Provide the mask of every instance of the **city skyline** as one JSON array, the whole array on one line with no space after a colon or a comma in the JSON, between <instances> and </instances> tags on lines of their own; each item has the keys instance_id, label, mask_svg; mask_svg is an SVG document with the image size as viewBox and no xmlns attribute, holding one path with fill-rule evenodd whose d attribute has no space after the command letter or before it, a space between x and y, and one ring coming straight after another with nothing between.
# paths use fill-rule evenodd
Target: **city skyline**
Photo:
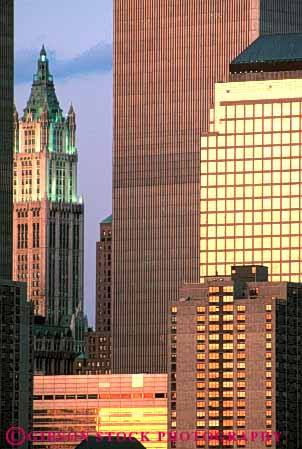
<instances>
[{"instance_id":1,"label":"city skyline","mask_svg":"<svg viewBox=\"0 0 302 449\"><path fill-rule=\"evenodd\" d=\"M169 303L176 298L181 284L199 281L200 165L200 137L208 128L209 109L214 101L214 84L229 80L229 63L260 35L302 31L300 1L289 1L284 11L278 2L267 0L193 0L189 2L166 0L142 1L139 9L136 1L115 0L114 5L114 131L113 154L113 256L112 311L113 372L164 372L166 368L167 346L167 333L166 326ZM122 319L128 326L118 326Z\"/></svg>"},{"instance_id":2,"label":"city skyline","mask_svg":"<svg viewBox=\"0 0 302 449\"><path fill-rule=\"evenodd\" d=\"M85 280L84 307L92 326L95 320L95 242L98 238L100 222L111 213L111 158L112 148L111 144L112 132L112 62L111 58L112 38L112 0L91 0L89 9L79 3L76 8L71 0L60 1L56 0L48 4L39 4L32 0L21 0L15 4L15 102L20 115L25 107L32 80L32 75L36 70L36 60L43 43L51 61L52 73L56 81L56 91L63 110L67 112L72 101L77 114L77 139L79 151L79 180L78 189L83 195L85 203ZM84 34L78 32L83 19L90 24ZM98 133L102 122L102 134ZM57 24L54 32L53 23Z\"/></svg>"},{"instance_id":3,"label":"city skyline","mask_svg":"<svg viewBox=\"0 0 302 449\"><path fill-rule=\"evenodd\" d=\"M0 0L0 89L0 447L6 449L17 446L32 449L76 449L72 434L89 443L105 436L113 448L112 433L126 449L136 433L143 449L185 449L239 447L298 449L302 444L302 374L302 0L91 0L87 3L62 0L43 3L36 0Z\"/></svg>"}]
</instances>

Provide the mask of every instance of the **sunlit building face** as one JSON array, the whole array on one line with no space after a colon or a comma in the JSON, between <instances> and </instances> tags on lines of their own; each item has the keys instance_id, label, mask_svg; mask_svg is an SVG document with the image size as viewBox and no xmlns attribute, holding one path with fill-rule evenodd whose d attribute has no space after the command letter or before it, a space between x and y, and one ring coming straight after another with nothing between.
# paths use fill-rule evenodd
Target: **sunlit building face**
<instances>
[{"instance_id":1,"label":"sunlit building face","mask_svg":"<svg viewBox=\"0 0 302 449\"><path fill-rule=\"evenodd\" d=\"M218 274L226 276L232 265L257 264L268 266L272 281L285 281L302 282L302 262L302 213L301 209L302 195L302 154L300 149L302 136L302 79L288 79L286 80L248 81L216 84L215 106L211 113L210 133L201 137L201 188L200 273L201 281L206 276Z\"/></svg>"},{"instance_id":2,"label":"sunlit building face","mask_svg":"<svg viewBox=\"0 0 302 449\"><path fill-rule=\"evenodd\" d=\"M72 449L76 446L75 441L79 441L77 435L81 435L81 431L95 437L97 433L103 436L109 435L116 436L119 432L121 439L126 438L123 433L137 438L146 449L167 449L167 439L159 441L159 432L167 433L167 374L153 374L113 375L109 374L93 375L41 376L34 376L34 432L62 432L66 435L71 431L72 437L61 442L53 441L35 441L32 446L36 449ZM144 440L143 431L149 440ZM121 448L125 445L121 444Z\"/></svg>"}]
</instances>

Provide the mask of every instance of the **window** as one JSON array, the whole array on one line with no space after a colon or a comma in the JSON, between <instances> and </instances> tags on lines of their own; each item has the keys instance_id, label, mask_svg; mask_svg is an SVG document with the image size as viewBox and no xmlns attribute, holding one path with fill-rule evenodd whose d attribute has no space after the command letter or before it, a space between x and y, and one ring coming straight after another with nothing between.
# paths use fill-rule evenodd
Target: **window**
<instances>
[{"instance_id":1,"label":"window","mask_svg":"<svg viewBox=\"0 0 302 449\"><path fill-rule=\"evenodd\" d=\"M233 306L232 304L227 304L223 306L223 311L226 312L232 312L234 307Z\"/></svg>"},{"instance_id":2,"label":"window","mask_svg":"<svg viewBox=\"0 0 302 449\"><path fill-rule=\"evenodd\" d=\"M205 335L197 335L196 338L197 341L205 341Z\"/></svg>"},{"instance_id":3,"label":"window","mask_svg":"<svg viewBox=\"0 0 302 449\"><path fill-rule=\"evenodd\" d=\"M197 344L196 346L196 350L199 351L204 351L205 349L205 345L203 344Z\"/></svg>"},{"instance_id":4,"label":"window","mask_svg":"<svg viewBox=\"0 0 302 449\"><path fill-rule=\"evenodd\" d=\"M219 420L209 420L209 427L218 427L219 425Z\"/></svg>"},{"instance_id":5,"label":"window","mask_svg":"<svg viewBox=\"0 0 302 449\"><path fill-rule=\"evenodd\" d=\"M223 426L226 427L233 427L233 420L223 420Z\"/></svg>"},{"instance_id":6,"label":"window","mask_svg":"<svg viewBox=\"0 0 302 449\"><path fill-rule=\"evenodd\" d=\"M233 286L224 286L223 288L223 292L226 292L233 293Z\"/></svg>"},{"instance_id":7,"label":"window","mask_svg":"<svg viewBox=\"0 0 302 449\"><path fill-rule=\"evenodd\" d=\"M223 350L233 350L234 345L232 344L234 343L224 343L223 346Z\"/></svg>"},{"instance_id":8,"label":"window","mask_svg":"<svg viewBox=\"0 0 302 449\"><path fill-rule=\"evenodd\" d=\"M197 313L205 313L205 307L203 306L198 306L196 309Z\"/></svg>"},{"instance_id":9,"label":"window","mask_svg":"<svg viewBox=\"0 0 302 449\"><path fill-rule=\"evenodd\" d=\"M233 301L233 296L224 296L223 298L223 302L226 303L232 303Z\"/></svg>"},{"instance_id":10,"label":"window","mask_svg":"<svg viewBox=\"0 0 302 449\"><path fill-rule=\"evenodd\" d=\"M196 365L196 369L199 370L205 370L205 363L197 363Z\"/></svg>"},{"instance_id":11,"label":"window","mask_svg":"<svg viewBox=\"0 0 302 449\"><path fill-rule=\"evenodd\" d=\"M237 312L245 312L246 310L246 306L244 305L238 305L237 308Z\"/></svg>"},{"instance_id":12,"label":"window","mask_svg":"<svg viewBox=\"0 0 302 449\"><path fill-rule=\"evenodd\" d=\"M212 341L218 341L220 337L219 338L219 334L210 334L209 336L209 340Z\"/></svg>"},{"instance_id":13,"label":"window","mask_svg":"<svg viewBox=\"0 0 302 449\"><path fill-rule=\"evenodd\" d=\"M226 362L224 363L223 364L223 369L233 369L233 362Z\"/></svg>"},{"instance_id":14,"label":"window","mask_svg":"<svg viewBox=\"0 0 302 449\"><path fill-rule=\"evenodd\" d=\"M201 408L205 408L205 402L203 401L197 401L196 406L196 407L200 409Z\"/></svg>"}]
</instances>

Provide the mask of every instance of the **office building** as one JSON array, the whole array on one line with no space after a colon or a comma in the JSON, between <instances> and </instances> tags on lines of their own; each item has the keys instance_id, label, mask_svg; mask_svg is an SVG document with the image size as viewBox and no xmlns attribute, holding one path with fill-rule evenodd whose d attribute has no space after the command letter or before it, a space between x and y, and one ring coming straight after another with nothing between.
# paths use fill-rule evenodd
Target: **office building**
<instances>
[{"instance_id":1,"label":"office building","mask_svg":"<svg viewBox=\"0 0 302 449\"><path fill-rule=\"evenodd\" d=\"M100 239L96 244L96 333L99 340L97 345L101 366L101 374L106 374L111 372L111 360L112 348L111 335L112 331L111 314L111 304L112 260L112 216L109 216L100 223Z\"/></svg>"},{"instance_id":2,"label":"office building","mask_svg":"<svg viewBox=\"0 0 302 449\"><path fill-rule=\"evenodd\" d=\"M83 375L88 374L110 374L110 360L106 361L107 355L106 348L107 342L107 338L102 336L103 334L93 330L92 328L88 328L84 335L84 349L83 353L77 355L74 361L74 374L79 374Z\"/></svg>"},{"instance_id":3,"label":"office building","mask_svg":"<svg viewBox=\"0 0 302 449\"><path fill-rule=\"evenodd\" d=\"M34 350L34 371L36 375L67 374L74 374L74 362L79 353L76 349L74 337L71 328L68 326L58 326L48 325L44 317L38 316L34 316L33 334Z\"/></svg>"},{"instance_id":4,"label":"office building","mask_svg":"<svg viewBox=\"0 0 302 449\"><path fill-rule=\"evenodd\" d=\"M232 81L227 83L217 83L215 87L215 105L211 112L210 131L201 137L201 196L200 243L200 277L219 275L226 275L234 264L260 264L268 266L271 281L302 281L301 224L302 219L300 203L302 199L301 155L302 65L302 34L291 34L277 37L263 36L256 41L231 63Z\"/></svg>"},{"instance_id":5,"label":"office building","mask_svg":"<svg viewBox=\"0 0 302 449\"><path fill-rule=\"evenodd\" d=\"M49 336L66 334L70 328L75 341L71 353L83 351L84 320L83 315L83 232L84 210L82 199L77 196L77 164L78 158L76 144L76 121L74 109L71 107L65 118L57 98L46 52L43 46L39 56L37 72L34 77L29 99L20 120L16 110L14 116L14 247L13 273L14 279L27 283L28 296L34 305L35 315L45 318L45 333ZM45 374L70 374L70 371L57 372L54 362L50 371L45 370ZM45 359L41 365L49 366ZM42 366L35 366L37 370L41 370Z\"/></svg>"},{"instance_id":6,"label":"office building","mask_svg":"<svg viewBox=\"0 0 302 449\"><path fill-rule=\"evenodd\" d=\"M183 441L171 441L170 447L179 448L241 447L263 449L267 447L294 449L302 445L300 428L302 424L300 391L302 383L301 370L301 305L302 283L267 282L268 272L266 267L256 266L232 267L232 275L207 277L203 284L184 285L180 290L180 300L172 304L170 318L169 426L170 430L178 432L185 430L190 433L190 439L185 436Z\"/></svg>"},{"instance_id":7,"label":"office building","mask_svg":"<svg viewBox=\"0 0 302 449\"><path fill-rule=\"evenodd\" d=\"M14 90L13 85L14 73L14 4L13 0L3 0L0 6L0 64L1 68L0 83L0 278L5 279L11 279L12 275L12 174L13 156L12 152L13 142L13 124L12 120L13 110L13 100Z\"/></svg>"},{"instance_id":8,"label":"office building","mask_svg":"<svg viewBox=\"0 0 302 449\"><path fill-rule=\"evenodd\" d=\"M111 267L112 245L112 216L110 215L100 223L100 239L96 244L96 330L88 329L84 336L84 353L78 355L75 361L75 374L111 374L111 368L112 347L111 338Z\"/></svg>"},{"instance_id":9,"label":"office building","mask_svg":"<svg viewBox=\"0 0 302 449\"><path fill-rule=\"evenodd\" d=\"M116 0L114 4L115 43L114 48L114 144L113 167L113 316L113 372L162 372L166 371L167 347L166 331L169 303L177 297L179 285L184 282L199 282L200 170L200 135L208 129L208 111L214 100L214 84L218 81L227 81L229 77L229 62L261 34L302 31L301 1L243 0L194 0L187 2L180 0L142 0L138 6L137 1ZM128 326L120 326L125 321Z\"/></svg>"},{"instance_id":10,"label":"office building","mask_svg":"<svg viewBox=\"0 0 302 449\"><path fill-rule=\"evenodd\" d=\"M14 39L14 0L3 0L0 5L0 155L0 429L0 448L7 449L11 447L5 437L6 430L13 426L22 426L30 431L32 422L32 307L26 300L26 285L10 281L12 277L13 188L13 103ZM26 441L23 446L26 449L31 446Z\"/></svg>"},{"instance_id":11,"label":"office building","mask_svg":"<svg viewBox=\"0 0 302 449\"><path fill-rule=\"evenodd\" d=\"M73 449L76 445L76 438L83 432L95 437L98 432L104 436L111 434L116 437L118 432L124 433L139 432L132 437L140 437L141 432L147 432L150 440L141 443L148 449L165 449L167 445L166 441L158 442L158 432L167 432L167 375L163 374L155 375L114 375L34 376L34 426L33 430L38 440L42 433L54 432L67 434L71 432L70 440L52 442L42 441L35 441L33 447L41 449L52 449L56 447L63 449Z\"/></svg>"},{"instance_id":12,"label":"office building","mask_svg":"<svg viewBox=\"0 0 302 449\"><path fill-rule=\"evenodd\" d=\"M32 305L27 301L26 294L26 284L8 281L0 279L0 346L1 350L0 359L0 447L4 449L9 449L11 446L5 437L6 431L10 428L16 426L20 426L30 433L32 422L32 401L33 387L32 383L33 375L33 357L32 324L33 316ZM29 441L25 441L22 447L26 449L30 447Z\"/></svg>"}]
</instances>

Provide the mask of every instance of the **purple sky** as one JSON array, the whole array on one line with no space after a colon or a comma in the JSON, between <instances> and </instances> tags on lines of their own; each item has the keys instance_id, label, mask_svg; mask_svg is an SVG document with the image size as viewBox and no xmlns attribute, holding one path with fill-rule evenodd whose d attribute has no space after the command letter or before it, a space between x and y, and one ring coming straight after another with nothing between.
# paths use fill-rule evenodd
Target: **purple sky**
<instances>
[{"instance_id":1,"label":"purple sky","mask_svg":"<svg viewBox=\"0 0 302 449\"><path fill-rule=\"evenodd\" d=\"M15 5L15 100L19 114L21 114L29 95L33 74L36 70L36 62L43 42L50 58L50 70L54 77L58 97L61 106L66 114L72 100L77 116L77 143L79 154L78 179L78 193L83 194L85 203L85 310L89 318L89 323L94 326L95 312L95 243L99 237L99 222L111 213L112 145L112 33L113 23L112 0L90 0L86 1L68 0L51 0L50 2L34 0L17 0Z\"/></svg>"}]
</instances>

